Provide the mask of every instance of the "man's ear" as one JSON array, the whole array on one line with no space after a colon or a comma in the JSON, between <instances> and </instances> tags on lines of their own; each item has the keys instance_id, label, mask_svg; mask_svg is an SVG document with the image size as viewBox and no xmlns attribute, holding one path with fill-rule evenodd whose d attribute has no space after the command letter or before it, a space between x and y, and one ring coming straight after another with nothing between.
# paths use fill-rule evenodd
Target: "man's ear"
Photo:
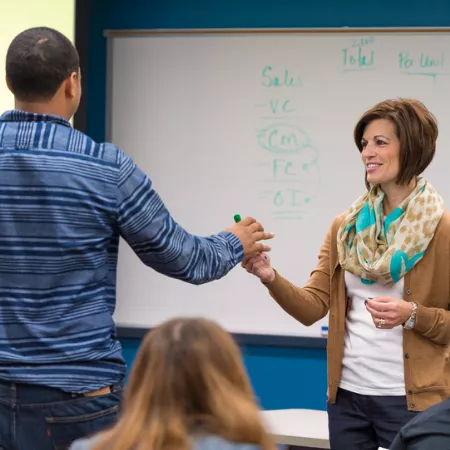
<instances>
[{"instance_id":1,"label":"man's ear","mask_svg":"<svg viewBox=\"0 0 450 450\"><path fill-rule=\"evenodd\" d=\"M6 84L11 93L13 93L14 94L12 90L10 82L8 78L8 77L5 76Z\"/></svg>"},{"instance_id":2,"label":"man's ear","mask_svg":"<svg viewBox=\"0 0 450 450\"><path fill-rule=\"evenodd\" d=\"M79 73L77 72L73 72L64 82L64 91L66 96L70 98L74 98L77 94L77 92L79 81Z\"/></svg>"}]
</instances>

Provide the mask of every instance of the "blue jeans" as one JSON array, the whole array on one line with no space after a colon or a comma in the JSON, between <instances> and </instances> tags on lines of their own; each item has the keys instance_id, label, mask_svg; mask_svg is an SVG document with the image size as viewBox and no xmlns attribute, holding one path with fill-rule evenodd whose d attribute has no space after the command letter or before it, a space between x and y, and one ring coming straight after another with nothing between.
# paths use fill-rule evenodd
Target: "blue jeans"
<instances>
[{"instance_id":1,"label":"blue jeans","mask_svg":"<svg viewBox=\"0 0 450 450\"><path fill-rule=\"evenodd\" d=\"M111 393L95 396L85 396L81 394L72 394L56 389L34 385L18 384L0 381L0 450L67 450L74 440L94 434L107 428L114 424L118 416L123 387L122 384L111 387Z\"/></svg>"},{"instance_id":2,"label":"blue jeans","mask_svg":"<svg viewBox=\"0 0 450 450\"><path fill-rule=\"evenodd\" d=\"M328 403L327 407L328 411L330 444L331 450L376 450L380 447L389 448L400 428L412 419L418 413L408 410L406 396L376 396L362 395L341 389L338 390L335 404Z\"/></svg>"}]
</instances>

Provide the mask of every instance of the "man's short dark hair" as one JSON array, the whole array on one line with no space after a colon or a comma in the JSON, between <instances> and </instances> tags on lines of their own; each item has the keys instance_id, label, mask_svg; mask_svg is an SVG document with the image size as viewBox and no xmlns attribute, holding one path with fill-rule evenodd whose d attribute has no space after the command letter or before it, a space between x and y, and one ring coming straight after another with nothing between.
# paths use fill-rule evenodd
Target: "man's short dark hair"
<instances>
[{"instance_id":1,"label":"man's short dark hair","mask_svg":"<svg viewBox=\"0 0 450 450\"><path fill-rule=\"evenodd\" d=\"M65 80L74 72L79 72L79 57L76 49L69 39L59 32L51 28L45 27L35 27L24 31L15 37L8 49L6 60L6 75L10 88L17 99L24 101L39 101L51 99Z\"/></svg>"}]
</instances>

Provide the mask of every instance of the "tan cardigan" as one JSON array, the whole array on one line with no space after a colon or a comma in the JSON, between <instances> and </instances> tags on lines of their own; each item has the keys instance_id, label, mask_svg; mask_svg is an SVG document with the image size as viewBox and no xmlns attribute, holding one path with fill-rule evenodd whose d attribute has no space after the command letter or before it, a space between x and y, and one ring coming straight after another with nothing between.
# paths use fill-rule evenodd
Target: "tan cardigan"
<instances>
[{"instance_id":1,"label":"tan cardigan","mask_svg":"<svg viewBox=\"0 0 450 450\"><path fill-rule=\"evenodd\" d=\"M411 330L403 330L403 336L405 388L409 410L421 411L445 399L450 397L450 367L448 347L450 340L450 212L446 211L437 227L435 235L423 257L404 277L404 299L418 304L415 329ZM306 326L311 325L325 316L329 311L329 327L327 348L328 368L328 402L334 403L340 380L343 356L344 340L348 303L345 284L344 273L338 261L337 238L338 229L346 214L342 214L333 221L319 254L319 261L308 282L303 288L296 287L277 273L274 281L265 284L271 295L285 311Z\"/></svg>"}]
</instances>

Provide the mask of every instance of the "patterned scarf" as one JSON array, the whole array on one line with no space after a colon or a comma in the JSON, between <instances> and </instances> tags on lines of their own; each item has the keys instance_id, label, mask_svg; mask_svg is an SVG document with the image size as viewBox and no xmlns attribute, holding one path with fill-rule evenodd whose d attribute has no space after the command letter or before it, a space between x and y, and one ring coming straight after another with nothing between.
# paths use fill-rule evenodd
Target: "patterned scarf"
<instances>
[{"instance_id":1,"label":"patterned scarf","mask_svg":"<svg viewBox=\"0 0 450 450\"><path fill-rule=\"evenodd\" d=\"M355 202L338 230L338 253L341 267L359 277L364 284L371 284L377 282L384 285L388 285L397 282L423 257L424 253L433 237L437 226L444 212L443 200L429 182L420 177L412 193L393 211L384 220L382 207L384 194L380 187L376 185L367 193L362 196Z\"/></svg>"}]
</instances>

